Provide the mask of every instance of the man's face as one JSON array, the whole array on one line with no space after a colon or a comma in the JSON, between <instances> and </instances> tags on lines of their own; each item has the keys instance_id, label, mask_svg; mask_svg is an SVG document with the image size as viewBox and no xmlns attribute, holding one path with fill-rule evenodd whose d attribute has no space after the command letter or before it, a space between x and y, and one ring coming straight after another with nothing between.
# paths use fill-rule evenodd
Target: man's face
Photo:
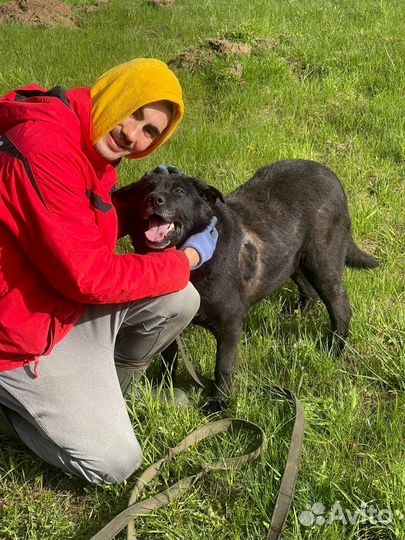
<instances>
[{"instance_id":1,"label":"man's face","mask_svg":"<svg viewBox=\"0 0 405 540\"><path fill-rule=\"evenodd\" d=\"M162 102L156 102L145 106L137 110L130 116L125 119L117 126L99 140L94 146L98 153L108 161L113 162L127 155L132 154L146 150L162 133L167 127L171 120L171 112L168 106Z\"/></svg>"}]
</instances>

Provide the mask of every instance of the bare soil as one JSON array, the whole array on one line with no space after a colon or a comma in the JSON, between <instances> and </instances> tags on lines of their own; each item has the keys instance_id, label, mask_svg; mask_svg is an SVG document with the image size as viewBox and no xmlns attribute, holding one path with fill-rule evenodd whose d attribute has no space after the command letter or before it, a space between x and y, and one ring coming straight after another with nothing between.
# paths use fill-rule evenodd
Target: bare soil
<instances>
[{"instance_id":1,"label":"bare soil","mask_svg":"<svg viewBox=\"0 0 405 540\"><path fill-rule=\"evenodd\" d=\"M73 27L77 24L70 7L62 2L55 0L16 0L0 5L0 23L17 22L23 25L32 26L60 26Z\"/></svg>"},{"instance_id":2,"label":"bare soil","mask_svg":"<svg viewBox=\"0 0 405 540\"><path fill-rule=\"evenodd\" d=\"M235 64L235 65L229 68L229 75L235 79L237 80L241 80L243 77L243 66L240 64Z\"/></svg>"},{"instance_id":3,"label":"bare soil","mask_svg":"<svg viewBox=\"0 0 405 540\"><path fill-rule=\"evenodd\" d=\"M170 67L186 68L192 71L198 70L202 68L211 61L214 55L213 51L192 48L188 48L181 53L174 59L169 62Z\"/></svg>"},{"instance_id":4,"label":"bare soil","mask_svg":"<svg viewBox=\"0 0 405 540\"><path fill-rule=\"evenodd\" d=\"M168 63L171 67L184 68L194 71L204 68L216 55L231 56L249 55L253 52L265 52L278 46L278 42L274 39L269 38L259 37L251 44L225 39L209 39L202 48L189 48L185 50ZM239 63L229 69L229 74L236 79L241 79L243 75L243 67ZM155 0L159 2L167 0Z\"/></svg>"},{"instance_id":5,"label":"bare soil","mask_svg":"<svg viewBox=\"0 0 405 540\"><path fill-rule=\"evenodd\" d=\"M168 6L172 4L174 0L149 0L152 5L159 6Z\"/></svg>"},{"instance_id":6,"label":"bare soil","mask_svg":"<svg viewBox=\"0 0 405 540\"><path fill-rule=\"evenodd\" d=\"M261 37L256 39L254 46L255 50L261 51L265 51L270 49L274 49L278 47L278 43L275 39L269 38L265 38Z\"/></svg>"},{"instance_id":7,"label":"bare soil","mask_svg":"<svg viewBox=\"0 0 405 540\"><path fill-rule=\"evenodd\" d=\"M87 5L82 8L82 11L86 14L90 14L96 11L101 7L106 4L111 0L96 0L98 1L93 1L92 3Z\"/></svg>"},{"instance_id":8,"label":"bare soil","mask_svg":"<svg viewBox=\"0 0 405 540\"><path fill-rule=\"evenodd\" d=\"M214 50L220 53L225 55L238 54L250 54L252 50L252 46L248 44L244 43L234 42L228 40L222 39L210 39L208 42L209 46Z\"/></svg>"}]
</instances>

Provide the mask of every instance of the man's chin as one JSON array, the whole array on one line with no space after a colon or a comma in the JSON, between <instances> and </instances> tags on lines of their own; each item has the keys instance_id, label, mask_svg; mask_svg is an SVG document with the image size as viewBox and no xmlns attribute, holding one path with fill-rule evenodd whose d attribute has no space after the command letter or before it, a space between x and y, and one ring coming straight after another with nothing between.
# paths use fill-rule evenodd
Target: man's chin
<instances>
[{"instance_id":1,"label":"man's chin","mask_svg":"<svg viewBox=\"0 0 405 540\"><path fill-rule=\"evenodd\" d=\"M110 162L114 162L119 160L122 158L132 153L124 148L120 148L114 140L110 133L108 133L94 145L95 149L101 157Z\"/></svg>"},{"instance_id":2,"label":"man's chin","mask_svg":"<svg viewBox=\"0 0 405 540\"><path fill-rule=\"evenodd\" d=\"M116 161L122 157L122 153L112 150L105 140L102 139L95 144L94 147L97 152L101 157L110 162L112 162Z\"/></svg>"}]
</instances>

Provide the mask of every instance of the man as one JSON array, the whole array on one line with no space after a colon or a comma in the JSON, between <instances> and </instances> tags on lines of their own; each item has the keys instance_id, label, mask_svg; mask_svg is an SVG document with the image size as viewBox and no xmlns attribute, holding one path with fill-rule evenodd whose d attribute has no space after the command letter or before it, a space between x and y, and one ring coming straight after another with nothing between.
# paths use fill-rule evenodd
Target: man
<instances>
[{"instance_id":1,"label":"man","mask_svg":"<svg viewBox=\"0 0 405 540\"><path fill-rule=\"evenodd\" d=\"M199 295L189 282L189 271L212 256L216 242L212 224L206 231L192 237L194 247L141 256L136 254L116 255L115 248L118 232L117 217L110 194L117 182L116 169L121 158L138 159L151 153L171 136L181 120L184 112L181 87L175 76L162 61L150 59L138 59L113 68L98 79L92 88L76 88L67 92L57 88L47 92L34 85L11 92L0 100L0 404L4 419L21 440L39 456L50 463L94 483L122 481L141 465L141 452L127 414L123 395L156 354L165 348L192 319L199 307Z\"/></svg>"}]
</instances>

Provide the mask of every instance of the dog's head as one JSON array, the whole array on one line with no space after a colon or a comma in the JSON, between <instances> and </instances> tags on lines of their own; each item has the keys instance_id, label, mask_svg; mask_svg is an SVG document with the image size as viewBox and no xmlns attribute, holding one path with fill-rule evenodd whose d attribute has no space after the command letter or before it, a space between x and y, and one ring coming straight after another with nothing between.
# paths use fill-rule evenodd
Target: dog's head
<instances>
[{"instance_id":1,"label":"dog's head","mask_svg":"<svg viewBox=\"0 0 405 540\"><path fill-rule=\"evenodd\" d=\"M207 185L196 179L179 174L148 173L137 182L114 192L113 200L118 210L121 231L131 235L135 250L140 253L153 250L161 250L180 245L192 234L203 230L209 223L214 213L214 205L218 199L224 202L223 196L216 188Z\"/></svg>"}]
</instances>

